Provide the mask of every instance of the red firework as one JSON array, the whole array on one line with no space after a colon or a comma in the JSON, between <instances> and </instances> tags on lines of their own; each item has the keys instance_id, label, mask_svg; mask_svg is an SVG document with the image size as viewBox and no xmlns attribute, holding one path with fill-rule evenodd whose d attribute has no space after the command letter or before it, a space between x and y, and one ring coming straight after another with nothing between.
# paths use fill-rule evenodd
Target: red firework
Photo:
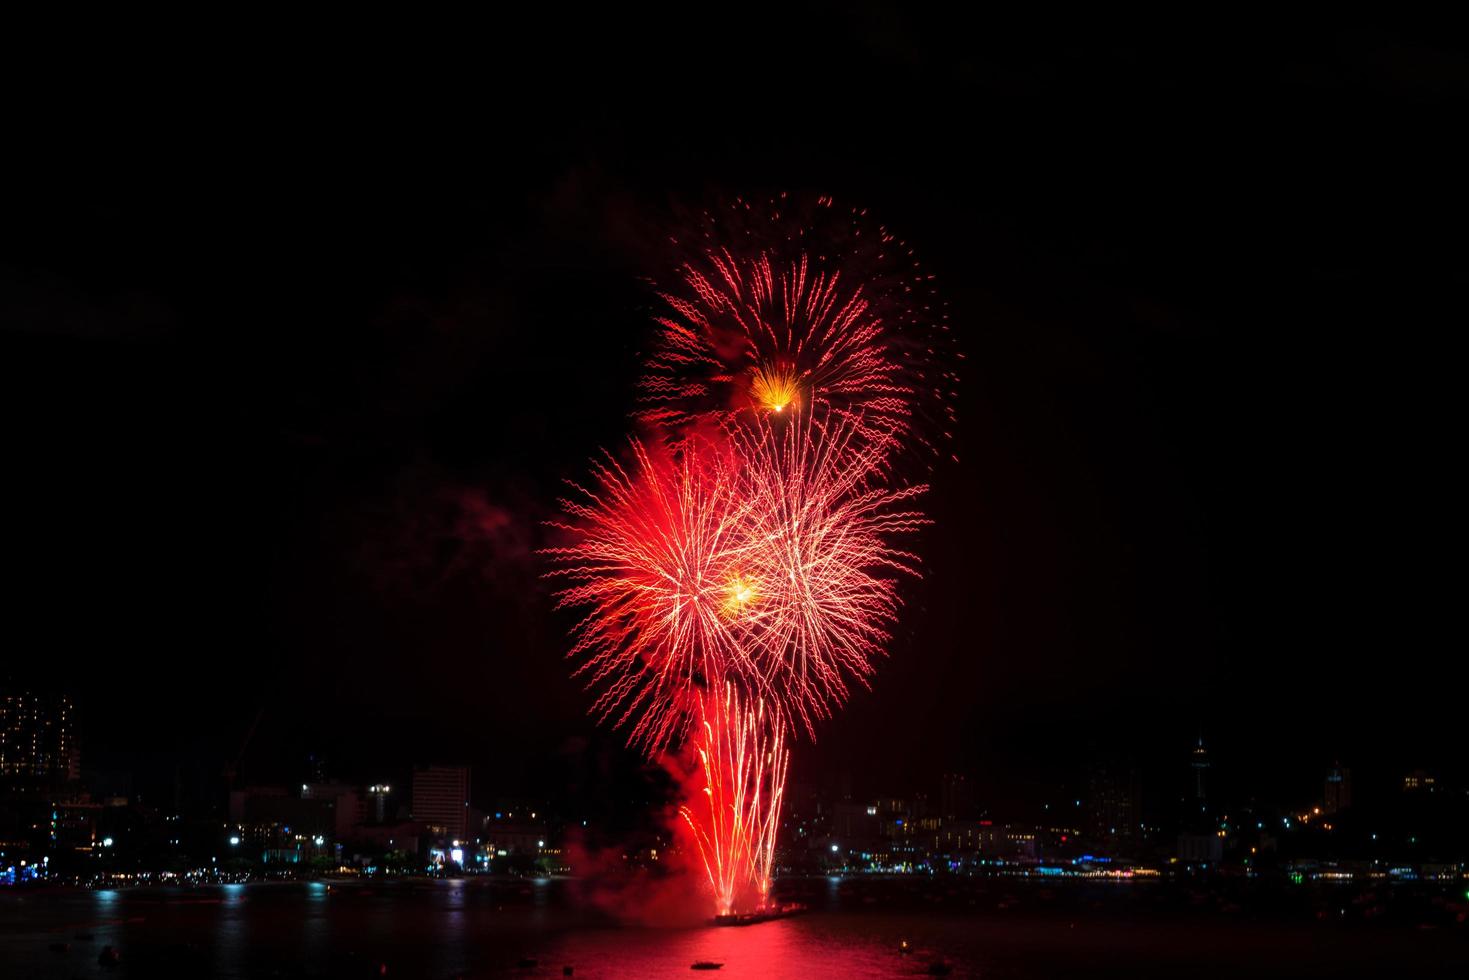
<instances>
[{"instance_id":1,"label":"red firework","mask_svg":"<svg viewBox=\"0 0 1469 980\"><path fill-rule=\"evenodd\" d=\"M786 262L764 251L744 261L723 250L709 253L705 267L688 264L681 271L692 298L663 294L676 316L657 319L663 331L642 385L644 399L651 405L639 414L644 420L680 428L692 422L749 414L795 413L812 404L836 405L859 414L873 431L886 434L904 426L911 411L912 390L900 382L897 363L890 356L882 328L859 284L849 288L839 273L813 270L810 257L803 253Z\"/></svg>"},{"instance_id":2,"label":"red firework","mask_svg":"<svg viewBox=\"0 0 1469 980\"><path fill-rule=\"evenodd\" d=\"M593 709L600 717L629 728L631 742L653 753L681 740L692 720L700 694L731 680L802 721L807 729L847 697L849 680L865 683L899 610L898 579L916 572L917 558L894 543L926 522L910 504L925 487L891 488L883 481L882 460L849 420L802 417L779 427L762 424L737 429L723 442L708 437L686 440L678 454L634 442L630 467L610 461L595 468L596 485L562 504L570 519L557 524L571 540L549 551L554 575L571 583L558 594L559 606L585 608L570 656L582 660L577 670L598 693Z\"/></svg>"},{"instance_id":3,"label":"red firework","mask_svg":"<svg viewBox=\"0 0 1469 980\"><path fill-rule=\"evenodd\" d=\"M562 503L568 520L554 523L570 538L565 546L546 549L554 567L550 574L572 583L558 594L558 606L585 608L569 657L581 661L575 672L598 692L592 711L602 719L629 728L629 742L652 755L681 740L691 721L700 694L746 662L745 623L735 614L742 599L740 563L747 538L740 499L734 488L738 472L726 450L709 440L689 440L677 457L658 445L650 448L634 440L630 467L609 459L594 468L594 485Z\"/></svg>"},{"instance_id":4,"label":"red firework","mask_svg":"<svg viewBox=\"0 0 1469 980\"><path fill-rule=\"evenodd\" d=\"M912 442L934 447L925 423L937 419L942 437L951 429L954 375L935 352L947 342L947 325L932 301L931 275L921 274L909 250L883 229L868 230L859 212L835 223L829 198L798 218L784 213L784 197L759 209L740 201L733 212L744 233L703 242L679 270L685 292L663 294L670 308L643 376L641 417L671 438L633 443L626 466L610 457L594 467L593 482L563 503L565 544L547 550L562 587L557 603L583 610L570 654L595 697L593 713L629 731L629 742L652 756L684 741L698 756L703 796L684 808L721 914L748 900L763 906L768 896L787 762L788 719L799 719L808 733L848 696L851 683L866 684L898 618L900 579L917 573L917 558L896 542L927 522L913 504L926 487L897 485L890 461ZM730 230L730 213L706 227L705 239Z\"/></svg>"},{"instance_id":5,"label":"red firework","mask_svg":"<svg viewBox=\"0 0 1469 980\"><path fill-rule=\"evenodd\" d=\"M692 423L795 414L819 407L847 416L860 436L874 441L902 435L930 448L952 432L955 376L938 353L951 344L947 319L934 295L933 276L922 269L906 245L881 226L869 226L862 211L837 211L828 197L799 215L783 196L757 208L743 201L716 215L705 215L705 234L695 237L678 272L679 285L661 293L669 311L655 320L659 330L640 385L640 420L679 433Z\"/></svg>"},{"instance_id":6,"label":"red firework","mask_svg":"<svg viewBox=\"0 0 1469 980\"><path fill-rule=\"evenodd\" d=\"M751 903L758 907L767 904L788 761L784 727L778 710L768 710L763 700L743 701L734 685L726 685L723 691L712 691L698 699L700 717L692 738L704 784L698 798L681 808L681 815L693 833L709 882L714 892L718 914L730 914L738 903Z\"/></svg>"},{"instance_id":7,"label":"red firework","mask_svg":"<svg viewBox=\"0 0 1469 980\"><path fill-rule=\"evenodd\" d=\"M786 767L786 718L799 718L814 737L814 722L847 697L849 680L865 684L899 610L898 579L916 572L917 558L893 544L926 521L910 504L924 487L891 489L882 466L888 439L872 444L852 419L805 413L778 426L763 422L683 439L677 451L633 441L629 466L610 459L594 468L594 483L563 503L568 518L557 524L571 540L549 551L555 576L567 582L558 604L585 609L570 655L581 660L577 670L597 692L593 712L629 729L629 741L652 755L686 739L698 756L704 799L684 808L721 915L745 900L763 906L768 894Z\"/></svg>"},{"instance_id":8,"label":"red firework","mask_svg":"<svg viewBox=\"0 0 1469 980\"><path fill-rule=\"evenodd\" d=\"M808 415L781 426L759 425L736 432L733 437L745 466L741 473L742 531L747 540L744 574L753 600L749 603L746 659L758 673L758 691L780 702L788 716L798 717L814 737L813 719L829 717L832 707L847 700L849 680L866 685L875 658L883 654L900 607L899 580L918 571L918 557L897 547L897 541L929 522L913 505L926 486L891 487L886 478L883 447L870 445L862 428L847 418Z\"/></svg>"}]
</instances>

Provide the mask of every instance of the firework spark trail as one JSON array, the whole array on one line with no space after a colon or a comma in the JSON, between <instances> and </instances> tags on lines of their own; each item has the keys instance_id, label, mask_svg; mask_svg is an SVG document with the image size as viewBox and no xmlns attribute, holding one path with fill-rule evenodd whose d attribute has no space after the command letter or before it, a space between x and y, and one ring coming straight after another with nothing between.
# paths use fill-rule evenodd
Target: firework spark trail
<instances>
[{"instance_id":1,"label":"firework spark trail","mask_svg":"<svg viewBox=\"0 0 1469 980\"><path fill-rule=\"evenodd\" d=\"M764 906L768 899L788 763L783 720L778 710L769 710L762 699L743 704L734 686L726 684L722 694L713 691L699 698L700 720L693 742L703 776L702 799L681 807L681 815L692 831L714 895L718 914L730 914L741 902L752 901L756 909Z\"/></svg>"}]
</instances>

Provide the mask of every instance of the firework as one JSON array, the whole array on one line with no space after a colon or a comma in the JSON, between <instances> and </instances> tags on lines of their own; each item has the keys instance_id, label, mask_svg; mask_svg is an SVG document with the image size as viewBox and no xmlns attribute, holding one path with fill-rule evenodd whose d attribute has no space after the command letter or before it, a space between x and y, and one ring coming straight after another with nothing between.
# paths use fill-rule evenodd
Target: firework
<instances>
[{"instance_id":1,"label":"firework","mask_svg":"<svg viewBox=\"0 0 1469 980\"><path fill-rule=\"evenodd\" d=\"M609 457L595 467L590 488L576 487L577 497L560 502L568 518L555 524L569 537L568 545L546 549L554 567L550 574L571 583L558 594L558 606L585 608L569 657L580 661L575 673L597 692L592 711L602 719L629 728L630 742L652 755L681 740L693 718L700 693L746 665L748 619L740 611L755 600L755 587L741 572L748 541L745 505L737 489L738 470L725 449L708 440L689 441L677 458L664 448L633 441L627 467Z\"/></svg>"},{"instance_id":2,"label":"firework","mask_svg":"<svg viewBox=\"0 0 1469 980\"><path fill-rule=\"evenodd\" d=\"M738 903L764 906L768 898L788 761L783 722L778 709L768 709L764 701L743 702L736 688L728 683L722 691L711 691L699 698L699 722L692 741L703 783L693 802L682 807L680 813L691 829L715 899L717 914L730 914Z\"/></svg>"},{"instance_id":3,"label":"firework","mask_svg":"<svg viewBox=\"0 0 1469 980\"><path fill-rule=\"evenodd\" d=\"M814 737L814 719L828 717L833 707L847 700L850 681L866 685L875 658L882 656L900 607L899 583L903 577L917 574L919 559L896 543L928 522L914 504L926 486L893 487L883 466L884 454L867 442L860 426L841 416L826 419L808 415L781 426L759 425L736 432L732 437L744 464L739 483L744 580L757 598L744 614L744 664L754 671L754 690L779 702L787 716L798 718Z\"/></svg>"},{"instance_id":4,"label":"firework","mask_svg":"<svg viewBox=\"0 0 1469 980\"><path fill-rule=\"evenodd\" d=\"M634 440L628 467L609 459L596 468L594 486L562 504L569 518L558 524L571 540L547 551L556 566L551 574L570 583L558 595L560 606L585 608L570 655L581 661L576 671L597 693L593 712L629 729L631 742L653 753L682 740L694 718L699 696L728 680L775 704L814 735L814 722L847 698L850 681L865 684L899 610L898 580L917 571L917 558L894 543L926 522L912 504L925 487L891 488L881 459L848 419L806 416L781 426L760 424L731 431L723 442L708 438L688 441L678 455Z\"/></svg>"},{"instance_id":5,"label":"firework","mask_svg":"<svg viewBox=\"0 0 1469 980\"><path fill-rule=\"evenodd\" d=\"M684 808L720 914L768 897L787 763L786 739L800 727L809 733L871 675L898 618L901 579L917 574L918 559L898 543L927 522L915 503L927 487L903 485L892 462L915 443L933 449L952 430L954 376L938 353L948 343L945 319L934 307L931 282L905 245L855 212L840 216L825 197L802 214L784 213L784 198L757 209L741 201L687 245L677 287L661 293L668 307L641 383L639 416L659 437L632 441L626 462L607 456L593 468L592 480L562 503L564 544L549 549L559 606L582 610L570 656L594 697L593 713L628 731L629 743L651 756L681 744L697 755L701 794Z\"/></svg>"},{"instance_id":6,"label":"firework","mask_svg":"<svg viewBox=\"0 0 1469 980\"><path fill-rule=\"evenodd\" d=\"M841 211L826 197L813 208L799 209L780 197L757 208L743 201L703 219L703 233L690 236L673 286L660 292L667 310L655 319L657 335L640 384L640 420L678 435L692 423L757 419L823 408L846 416L860 437L875 441L897 436L932 449L952 433L955 377L940 354L951 344L946 317L934 295L933 276L921 268L911 249L881 226L869 226L863 211Z\"/></svg>"}]
</instances>

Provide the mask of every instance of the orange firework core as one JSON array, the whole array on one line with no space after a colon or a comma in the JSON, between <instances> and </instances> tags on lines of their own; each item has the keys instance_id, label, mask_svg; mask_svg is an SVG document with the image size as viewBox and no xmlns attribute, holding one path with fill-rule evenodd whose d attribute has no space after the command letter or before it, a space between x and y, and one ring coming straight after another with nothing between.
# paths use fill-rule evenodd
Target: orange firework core
<instances>
[{"instance_id":1,"label":"orange firework core","mask_svg":"<svg viewBox=\"0 0 1469 980\"><path fill-rule=\"evenodd\" d=\"M789 406L796 406L799 402L799 384L794 370L787 366L775 365L757 367L752 374L750 393L755 402L766 410L778 413L782 412Z\"/></svg>"},{"instance_id":2,"label":"orange firework core","mask_svg":"<svg viewBox=\"0 0 1469 980\"><path fill-rule=\"evenodd\" d=\"M758 599L758 592L755 580L737 573L726 586L725 597L722 608L725 615L731 618L737 617L750 605Z\"/></svg>"}]
</instances>

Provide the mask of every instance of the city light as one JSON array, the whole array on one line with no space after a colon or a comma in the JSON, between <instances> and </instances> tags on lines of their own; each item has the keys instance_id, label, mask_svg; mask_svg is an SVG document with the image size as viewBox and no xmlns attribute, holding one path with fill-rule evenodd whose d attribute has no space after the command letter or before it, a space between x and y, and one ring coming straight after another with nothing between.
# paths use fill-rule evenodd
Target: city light
<instances>
[{"instance_id":1,"label":"city light","mask_svg":"<svg viewBox=\"0 0 1469 980\"><path fill-rule=\"evenodd\" d=\"M229 839L229 844L232 846L238 846L241 840L239 836L231 836Z\"/></svg>"}]
</instances>

